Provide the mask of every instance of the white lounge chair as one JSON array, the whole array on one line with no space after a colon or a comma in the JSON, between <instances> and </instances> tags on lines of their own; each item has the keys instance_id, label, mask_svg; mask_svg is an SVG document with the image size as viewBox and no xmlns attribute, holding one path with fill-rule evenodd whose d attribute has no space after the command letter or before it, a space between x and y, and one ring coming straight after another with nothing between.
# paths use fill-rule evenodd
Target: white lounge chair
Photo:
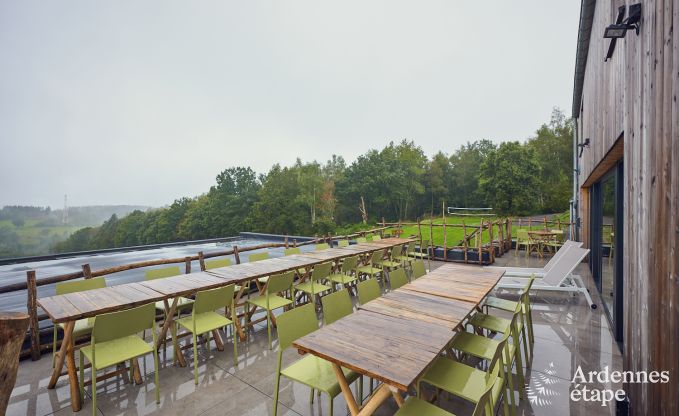
<instances>
[{"instance_id":1,"label":"white lounge chair","mask_svg":"<svg viewBox=\"0 0 679 416\"><path fill-rule=\"evenodd\" d=\"M589 252L589 249L585 249L578 247L571 247L565 251L542 277L535 280L531 290L554 291L581 293L584 295L589 305L592 309L596 309L597 305L593 303L592 299L581 276L572 274L573 271ZM508 289L523 289L526 284L526 277L512 276L504 276L495 288Z\"/></svg>"},{"instance_id":2,"label":"white lounge chair","mask_svg":"<svg viewBox=\"0 0 679 416\"><path fill-rule=\"evenodd\" d=\"M542 268L531 268L511 267L489 266L485 266L488 268L496 269L500 268L505 270L505 276L529 277L534 274L537 277L544 277L547 272L557 263L570 248L575 247L580 248L584 243L570 240L567 240L563 245Z\"/></svg>"}]
</instances>

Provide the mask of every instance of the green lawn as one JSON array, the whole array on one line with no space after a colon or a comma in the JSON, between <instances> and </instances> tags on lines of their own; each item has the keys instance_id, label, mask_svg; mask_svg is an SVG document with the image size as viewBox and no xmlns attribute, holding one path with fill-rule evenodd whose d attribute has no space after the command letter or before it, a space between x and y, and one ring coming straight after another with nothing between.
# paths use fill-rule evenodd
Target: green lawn
<instances>
[{"instance_id":1,"label":"green lawn","mask_svg":"<svg viewBox=\"0 0 679 416\"><path fill-rule=\"evenodd\" d=\"M467 236L480 226L481 220L485 221L497 221L500 217L454 216L446 217L446 222L447 246L450 247L460 244L464 236L464 228L460 226L464 223L467 227ZM433 241L435 246L444 246L444 238L443 227L435 225L432 229ZM419 237L420 233L417 225L403 226L403 236L414 235ZM421 222L421 228L422 238L427 239L430 235L429 219ZM568 223L568 212L556 215L564 224ZM516 232L519 228L528 229L528 224L519 227L515 223L512 227L512 236L516 236ZM487 231L483 231L483 243L489 243L489 236ZM433 224L441 224L444 222L440 217L433 220ZM493 231L496 238L499 234L499 227L495 225ZM539 229L543 223L534 222L532 228ZM474 238L470 242L470 244L475 244Z\"/></svg>"},{"instance_id":2,"label":"green lawn","mask_svg":"<svg viewBox=\"0 0 679 416\"><path fill-rule=\"evenodd\" d=\"M16 233L18 242L14 240L6 241L0 241L0 243L6 252L4 256L25 256L49 253L49 249L55 242L65 240L70 234L83 227L77 226L66 226L62 225L48 226L41 226L39 220L26 220L24 225L18 227L13 224L11 220L0 220L0 227L13 233Z\"/></svg>"}]
</instances>

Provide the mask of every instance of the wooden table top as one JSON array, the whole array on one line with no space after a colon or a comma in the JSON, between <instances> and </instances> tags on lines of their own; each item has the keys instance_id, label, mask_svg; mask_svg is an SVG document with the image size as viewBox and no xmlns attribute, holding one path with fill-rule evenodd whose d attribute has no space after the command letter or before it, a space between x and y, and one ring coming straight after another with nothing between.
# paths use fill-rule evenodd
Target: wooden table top
<instances>
[{"instance_id":1,"label":"wooden table top","mask_svg":"<svg viewBox=\"0 0 679 416\"><path fill-rule=\"evenodd\" d=\"M405 390L425 371L428 366L445 347L453 335L449 328L436 324L401 317L397 318L364 310L360 310L295 341L293 345L301 351L311 353L327 360L384 382L401 390Z\"/></svg>"},{"instance_id":2,"label":"wooden table top","mask_svg":"<svg viewBox=\"0 0 679 416\"><path fill-rule=\"evenodd\" d=\"M461 300L477 304L486 297L504 274L505 270L501 268L496 269L484 269L474 266L463 266L459 265L445 264L434 271L418 279L403 287L402 289L453 299Z\"/></svg>"},{"instance_id":3,"label":"wooden table top","mask_svg":"<svg viewBox=\"0 0 679 416\"><path fill-rule=\"evenodd\" d=\"M404 391L425 371L454 335L453 329L457 328L463 320L473 312L478 304L503 276L504 270L486 270L476 266L462 266L454 264L445 264L434 271L396 290L390 292L360 307L358 311L295 341L293 345L301 351L311 353L339 365L380 380L385 383Z\"/></svg>"},{"instance_id":4,"label":"wooden table top","mask_svg":"<svg viewBox=\"0 0 679 416\"><path fill-rule=\"evenodd\" d=\"M397 289L359 307L359 309L396 317L400 317L438 324L452 330L456 329L460 324L475 308L475 303L441 297L419 292Z\"/></svg>"}]
</instances>

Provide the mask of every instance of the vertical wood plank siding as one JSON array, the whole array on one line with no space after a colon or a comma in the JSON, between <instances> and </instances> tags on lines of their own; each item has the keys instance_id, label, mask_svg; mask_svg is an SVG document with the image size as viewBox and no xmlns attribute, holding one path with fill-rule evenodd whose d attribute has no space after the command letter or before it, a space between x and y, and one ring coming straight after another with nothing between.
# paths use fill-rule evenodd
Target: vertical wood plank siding
<instances>
[{"instance_id":1,"label":"vertical wood plank siding","mask_svg":"<svg viewBox=\"0 0 679 416\"><path fill-rule=\"evenodd\" d=\"M610 40L602 38L605 27L614 22L618 6L634 4L639 1L607 0L596 3L588 54L579 120L579 139L591 138L590 148L584 150L580 163L579 183L592 182L591 174L620 136L624 135L625 212L624 235L624 365L626 371L670 371L670 384L631 384L626 386L634 415L679 415L679 110L677 100L679 87L679 0L642 1L642 20L639 37L632 31L618 41L612 60L603 62ZM589 218L586 201L580 201L580 215L583 220ZM582 240L587 242L587 234L583 233ZM588 227L583 223L583 231L588 232Z\"/></svg>"}]
</instances>

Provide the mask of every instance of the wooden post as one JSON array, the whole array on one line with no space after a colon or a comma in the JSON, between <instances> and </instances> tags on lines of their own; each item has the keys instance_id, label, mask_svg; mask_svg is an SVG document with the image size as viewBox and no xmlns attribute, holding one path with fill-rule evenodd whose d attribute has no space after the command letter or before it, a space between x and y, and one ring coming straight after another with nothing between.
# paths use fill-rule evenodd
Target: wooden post
<instances>
[{"instance_id":1,"label":"wooden post","mask_svg":"<svg viewBox=\"0 0 679 416\"><path fill-rule=\"evenodd\" d=\"M30 316L21 312L0 312L0 380L3 380L0 384L0 414L4 415L8 406L9 399L15 384L19 361L19 355L24 339L27 330L29 326Z\"/></svg>"},{"instance_id":2,"label":"wooden post","mask_svg":"<svg viewBox=\"0 0 679 416\"><path fill-rule=\"evenodd\" d=\"M468 248L468 238L467 233L466 224L464 220L462 220L462 223L464 235L463 245L464 253L464 262L468 264L468 252L467 254Z\"/></svg>"},{"instance_id":3,"label":"wooden post","mask_svg":"<svg viewBox=\"0 0 679 416\"><path fill-rule=\"evenodd\" d=\"M234 251L234 255L236 263L237 264L241 264L240 257L237 245L234 245L233 249Z\"/></svg>"},{"instance_id":4,"label":"wooden post","mask_svg":"<svg viewBox=\"0 0 679 416\"><path fill-rule=\"evenodd\" d=\"M489 263L494 263L495 254L494 245L494 234L493 227L494 229L493 221L489 220L487 224L488 225L489 233L488 231L489 237L489 245L490 249L489 256Z\"/></svg>"},{"instance_id":5,"label":"wooden post","mask_svg":"<svg viewBox=\"0 0 679 416\"><path fill-rule=\"evenodd\" d=\"M199 266L201 271L205 271L206 269L204 255L203 251L199 251L198 254L199 262Z\"/></svg>"},{"instance_id":6,"label":"wooden post","mask_svg":"<svg viewBox=\"0 0 679 416\"><path fill-rule=\"evenodd\" d=\"M546 232L548 229L547 218L548 217L544 216L544 228Z\"/></svg>"},{"instance_id":7,"label":"wooden post","mask_svg":"<svg viewBox=\"0 0 679 416\"><path fill-rule=\"evenodd\" d=\"M477 242L478 252L479 260L478 258L479 264L483 264L482 248L482 244L483 224L483 220L481 220L479 231L477 234L476 238Z\"/></svg>"},{"instance_id":8,"label":"wooden post","mask_svg":"<svg viewBox=\"0 0 679 416\"><path fill-rule=\"evenodd\" d=\"M84 279L90 279L93 277L92 274L91 269L89 264L85 264L81 266L83 267L82 268Z\"/></svg>"},{"instance_id":9,"label":"wooden post","mask_svg":"<svg viewBox=\"0 0 679 416\"><path fill-rule=\"evenodd\" d=\"M31 357L33 361L40 359L40 345L39 332L37 308L37 295L36 272L30 269L27 273L27 308L29 316L30 326L30 343Z\"/></svg>"},{"instance_id":10,"label":"wooden post","mask_svg":"<svg viewBox=\"0 0 679 416\"><path fill-rule=\"evenodd\" d=\"M290 247L289 246L288 236L286 233L285 238L284 242L285 246L286 249Z\"/></svg>"},{"instance_id":11,"label":"wooden post","mask_svg":"<svg viewBox=\"0 0 679 416\"><path fill-rule=\"evenodd\" d=\"M187 274L191 273L191 257L187 257L189 256L185 257L185 273Z\"/></svg>"},{"instance_id":12,"label":"wooden post","mask_svg":"<svg viewBox=\"0 0 679 416\"><path fill-rule=\"evenodd\" d=\"M532 230L532 217L529 217L528 220L528 227L529 231Z\"/></svg>"},{"instance_id":13,"label":"wooden post","mask_svg":"<svg viewBox=\"0 0 679 416\"><path fill-rule=\"evenodd\" d=\"M561 229L561 225L562 227L561 223L560 218L557 217L557 226L560 231Z\"/></svg>"},{"instance_id":14,"label":"wooden post","mask_svg":"<svg viewBox=\"0 0 679 416\"><path fill-rule=\"evenodd\" d=\"M445 207L445 202L442 202L442 210L443 230L443 235L444 235L443 239L444 261L447 261L447 230L446 226Z\"/></svg>"},{"instance_id":15,"label":"wooden post","mask_svg":"<svg viewBox=\"0 0 679 416\"><path fill-rule=\"evenodd\" d=\"M421 224L419 217L417 221L419 237L420 242L420 246L421 246L422 242L422 239ZM422 248L420 247L420 251L422 251Z\"/></svg>"},{"instance_id":16,"label":"wooden post","mask_svg":"<svg viewBox=\"0 0 679 416\"><path fill-rule=\"evenodd\" d=\"M436 257L435 256L433 240L433 211L432 214L430 218L430 241L431 253L429 257L432 258ZM429 247L428 249L428 255L429 253Z\"/></svg>"},{"instance_id":17,"label":"wooden post","mask_svg":"<svg viewBox=\"0 0 679 416\"><path fill-rule=\"evenodd\" d=\"M295 239L293 239L293 247L297 247L297 240Z\"/></svg>"}]
</instances>

